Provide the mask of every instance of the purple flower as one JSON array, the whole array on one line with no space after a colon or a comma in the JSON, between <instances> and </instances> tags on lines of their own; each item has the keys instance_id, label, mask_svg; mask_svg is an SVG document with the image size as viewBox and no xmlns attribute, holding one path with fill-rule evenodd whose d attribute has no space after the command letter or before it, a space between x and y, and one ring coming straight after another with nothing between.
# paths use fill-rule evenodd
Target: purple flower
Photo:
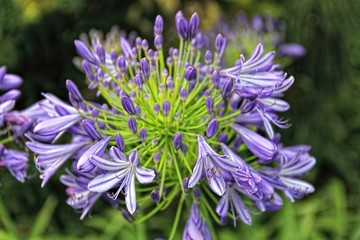
<instances>
[{"instance_id":1,"label":"purple flower","mask_svg":"<svg viewBox=\"0 0 360 240\"><path fill-rule=\"evenodd\" d=\"M16 179L21 182L24 182L27 177L27 169L28 155L24 152L13 150L6 149L1 143L0 146L0 166L5 166Z\"/></svg>"},{"instance_id":2,"label":"purple flower","mask_svg":"<svg viewBox=\"0 0 360 240\"><path fill-rule=\"evenodd\" d=\"M181 146L182 142L182 134L178 132L177 131L174 135L173 139L174 147L177 151Z\"/></svg>"},{"instance_id":3,"label":"purple flower","mask_svg":"<svg viewBox=\"0 0 360 240\"><path fill-rule=\"evenodd\" d=\"M41 174L40 177L43 181L40 187L44 187L47 182L53 174L57 171L59 167L63 165L65 161L78 151L86 144L82 142L67 144L58 145L52 144L46 144L33 141L30 142L26 142L26 146L33 152L37 154L36 155L35 162Z\"/></svg>"},{"instance_id":4,"label":"purple flower","mask_svg":"<svg viewBox=\"0 0 360 240\"><path fill-rule=\"evenodd\" d=\"M77 169L83 172L89 172L93 170L95 166L90 162L90 158L95 155L97 156L101 156L104 152L110 140L110 138L109 136L93 144L87 151L82 154L78 160L77 165Z\"/></svg>"},{"instance_id":5,"label":"purple flower","mask_svg":"<svg viewBox=\"0 0 360 240\"><path fill-rule=\"evenodd\" d=\"M198 157L191 176L189 179L188 188L193 188L199 181L202 176L206 176L206 178L210 187L217 195L222 196L225 192L226 185L222 174L223 170L233 172L238 170L238 165L234 162L227 156L217 154L206 142L202 136L198 135Z\"/></svg>"},{"instance_id":6,"label":"purple flower","mask_svg":"<svg viewBox=\"0 0 360 240\"><path fill-rule=\"evenodd\" d=\"M56 135L65 131L80 121L83 117L79 114L75 113L77 114L74 114L62 116L52 118L44 119L46 120L40 122L35 126L34 131L35 134L46 136L52 135Z\"/></svg>"},{"instance_id":7,"label":"purple flower","mask_svg":"<svg viewBox=\"0 0 360 240\"><path fill-rule=\"evenodd\" d=\"M237 124L233 124L232 126L233 130L239 134L243 141L249 149L252 152L261 159L268 160L272 160L277 152L277 146L271 141L263 137L257 133L252 131L247 128Z\"/></svg>"},{"instance_id":8,"label":"purple flower","mask_svg":"<svg viewBox=\"0 0 360 240\"><path fill-rule=\"evenodd\" d=\"M102 193L92 192L87 189L87 185L92 179L96 175L92 174L83 174L79 176L75 176L69 171L67 171L67 175L63 175L60 177L60 181L67 186L66 193L70 196L66 201L68 205L77 210L81 210L81 214L80 219L83 220L84 218L91 210L96 201L102 196Z\"/></svg>"},{"instance_id":9,"label":"purple flower","mask_svg":"<svg viewBox=\"0 0 360 240\"><path fill-rule=\"evenodd\" d=\"M23 81L21 77L15 74L6 74L6 68L7 67L3 66L0 69L0 90L5 90L5 91L19 87L21 85Z\"/></svg>"},{"instance_id":10,"label":"purple flower","mask_svg":"<svg viewBox=\"0 0 360 240\"><path fill-rule=\"evenodd\" d=\"M191 209L190 214L183 233L183 240L201 240L199 239L206 240L210 240L213 238L212 237L207 224L205 220L201 218L200 214L200 210L198 204L194 203L193 202Z\"/></svg>"},{"instance_id":11,"label":"purple flower","mask_svg":"<svg viewBox=\"0 0 360 240\"><path fill-rule=\"evenodd\" d=\"M138 154L136 150L131 151L127 160L126 156L116 147L111 147L109 152L111 157L111 160L104 159L95 155L89 160L96 166L106 171L106 174L101 174L94 178L88 185L88 190L95 192L105 192L119 185L117 192L112 196L115 200L119 194L124 188L125 200L128 211L132 214L136 211L135 175L140 183L144 184L152 182L155 177L155 171L139 166Z\"/></svg>"},{"instance_id":12,"label":"purple flower","mask_svg":"<svg viewBox=\"0 0 360 240\"><path fill-rule=\"evenodd\" d=\"M284 192L287 197L293 202L295 198L300 198L315 191L314 187L310 184L302 180L298 179L307 173L316 163L316 159L308 154L301 151L296 155L291 158L283 158L281 159L279 167L275 168L265 167L259 171L268 178L267 179Z\"/></svg>"},{"instance_id":13,"label":"purple flower","mask_svg":"<svg viewBox=\"0 0 360 240\"><path fill-rule=\"evenodd\" d=\"M76 40L74 41L75 47L79 55L91 63L95 65L99 65L100 63L98 59L89 49L83 42L79 40Z\"/></svg>"},{"instance_id":14,"label":"purple flower","mask_svg":"<svg viewBox=\"0 0 360 240\"><path fill-rule=\"evenodd\" d=\"M197 68L191 65L190 65L186 67L184 75L184 78L189 81L193 81L196 80L197 76Z\"/></svg>"},{"instance_id":15,"label":"purple flower","mask_svg":"<svg viewBox=\"0 0 360 240\"><path fill-rule=\"evenodd\" d=\"M219 127L219 123L218 122L215 118L211 120L208 125L206 133L206 137L209 138L213 137L217 132Z\"/></svg>"},{"instance_id":16,"label":"purple flower","mask_svg":"<svg viewBox=\"0 0 360 240\"><path fill-rule=\"evenodd\" d=\"M220 70L220 76L226 78L230 77L236 80L236 84L241 86L260 87L273 87L281 83L283 79L283 72L274 70L274 61L273 63L274 56L274 52L268 53L263 56L261 56L263 53L263 45L259 44L252 54L249 59L245 61L245 59L241 54L240 64L230 68Z\"/></svg>"},{"instance_id":17,"label":"purple flower","mask_svg":"<svg viewBox=\"0 0 360 240\"><path fill-rule=\"evenodd\" d=\"M230 186L228 185L225 193L221 198L218 203L216 209L217 214L222 218L223 218L227 217L229 209L229 204L232 215L234 216L234 226L236 226L236 219L240 219L245 223L249 225L252 223L249 209L246 206L242 200L238 192L235 185Z\"/></svg>"}]
</instances>

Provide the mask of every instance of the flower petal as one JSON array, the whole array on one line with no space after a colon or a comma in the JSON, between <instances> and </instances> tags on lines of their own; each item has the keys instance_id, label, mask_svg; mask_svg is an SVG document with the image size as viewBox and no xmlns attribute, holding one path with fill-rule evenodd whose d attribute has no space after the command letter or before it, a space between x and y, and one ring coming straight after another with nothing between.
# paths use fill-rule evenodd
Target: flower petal
<instances>
[{"instance_id":1,"label":"flower petal","mask_svg":"<svg viewBox=\"0 0 360 240\"><path fill-rule=\"evenodd\" d=\"M112 188L122 181L125 171L124 169L121 173L117 172L118 173L112 173L102 174L98 176L91 181L90 181L88 185L88 189L93 192L105 192Z\"/></svg>"},{"instance_id":2,"label":"flower petal","mask_svg":"<svg viewBox=\"0 0 360 240\"><path fill-rule=\"evenodd\" d=\"M125 199L126 204L128 211L132 214L135 212L136 208L136 199L135 182L135 176L131 176L131 177L129 180L129 186L127 186L127 189Z\"/></svg>"},{"instance_id":3,"label":"flower petal","mask_svg":"<svg viewBox=\"0 0 360 240\"><path fill-rule=\"evenodd\" d=\"M188 188L193 188L199 181L202 175L203 171L203 162L204 161L200 160L198 161L197 161L194 167L193 172L190 177L188 183Z\"/></svg>"},{"instance_id":4,"label":"flower petal","mask_svg":"<svg viewBox=\"0 0 360 240\"><path fill-rule=\"evenodd\" d=\"M150 169L142 167L137 167L136 170L136 177L139 182L143 184L151 183L155 177L156 175L154 171Z\"/></svg>"},{"instance_id":5,"label":"flower petal","mask_svg":"<svg viewBox=\"0 0 360 240\"><path fill-rule=\"evenodd\" d=\"M101 169L108 171L115 171L129 167L130 163L126 162L119 163L99 157L95 155L92 155L90 159L90 162Z\"/></svg>"}]
</instances>

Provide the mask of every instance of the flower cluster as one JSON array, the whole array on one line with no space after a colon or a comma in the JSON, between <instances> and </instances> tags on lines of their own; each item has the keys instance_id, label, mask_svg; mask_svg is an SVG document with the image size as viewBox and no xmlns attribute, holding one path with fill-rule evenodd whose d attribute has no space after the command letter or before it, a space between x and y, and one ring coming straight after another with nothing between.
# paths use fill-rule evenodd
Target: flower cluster
<instances>
[{"instance_id":1,"label":"flower cluster","mask_svg":"<svg viewBox=\"0 0 360 240\"><path fill-rule=\"evenodd\" d=\"M200 19L195 12L188 21L179 11L174 19L180 41L178 47L164 48L163 21L161 15L155 18L153 49L145 38L136 37L133 41L121 35L118 47L110 50L108 44L95 36L88 45L80 40L75 40L75 48L82 59L81 66L90 89L96 89L99 98L95 101L85 100L73 81L66 80L70 105L49 94L44 94L45 99L38 106L48 114L38 119L32 133L27 135L31 139L26 146L36 154L36 164L40 170L43 186L65 162L72 161L72 169L60 178L68 188L68 204L74 208L82 210L81 218L85 217L99 198L104 197L114 206L126 207L124 214L140 222L165 209L178 198L179 204L169 239L173 238L182 213L183 204L192 205L189 218L183 235L183 239L210 239L212 226L209 216L219 223L224 225L229 218L251 224L251 207L263 211L271 211L279 209L284 204L278 192L282 192L292 201L314 191L313 186L300 179L315 165L315 159L308 153L311 147L303 145L287 147L280 144L280 136L275 133L274 127L287 128L289 124L277 115L289 109L289 104L281 98L294 81L293 77L288 77L274 62L275 52L265 53L260 43L249 56L242 55L232 66L222 67L227 40L220 34L215 38L214 51L205 49L205 35L199 31ZM71 142L64 144L56 142L65 133L70 134Z\"/></svg>"},{"instance_id":2,"label":"flower cluster","mask_svg":"<svg viewBox=\"0 0 360 240\"><path fill-rule=\"evenodd\" d=\"M0 90L5 91L0 97L0 134L1 138L0 143L0 166L6 167L15 178L20 182L24 182L27 177L27 168L28 156L26 152L8 148L4 144L9 144L14 140L20 143L21 139L26 131L31 127L32 120L27 109L20 112L12 109L15 107L16 100L20 97L21 93L17 88L22 84L22 78L17 75L6 73L6 67L2 66L0 69Z\"/></svg>"}]
</instances>

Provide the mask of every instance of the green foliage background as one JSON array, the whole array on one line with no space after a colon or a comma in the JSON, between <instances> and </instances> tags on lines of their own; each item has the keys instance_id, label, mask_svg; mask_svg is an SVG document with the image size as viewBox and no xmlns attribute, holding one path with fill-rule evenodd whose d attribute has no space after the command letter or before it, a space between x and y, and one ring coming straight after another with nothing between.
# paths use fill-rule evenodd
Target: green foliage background
<instances>
[{"instance_id":1,"label":"green foliage background","mask_svg":"<svg viewBox=\"0 0 360 240\"><path fill-rule=\"evenodd\" d=\"M249 226L239 223L235 230L231 224L218 228L218 239L299 239L360 239L360 190L360 32L358 27L360 23L360 2L356 0L304 0L300 1L284 0L224 0L220 1L140 0L127 1L107 0L78 1L64 0L0 0L0 65L7 65L9 71L21 75L25 80L22 99L18 104L19 108L27 106L41 98L40 92L52 92L62 98L67 99L64 82L68 78L75 80L81 87L85 87L81 73L73 66L72 59L75 55L73 40L93 27L107 32L114 24L127 31L133 30L150 39L152 34L152 22L157 14L162 14L166 21L165 31L173 31L173 16L179 8L187 15L196 10L202 18L202 28L208 28L218 20L221 13L232 17L242 9L251 15L255 13L269 13L284 20L287 24L287 41L301 43L307 48L307 55L294 63L286 70L298 80L285 96L292 106L286 116L291 120L292 128L282 132L284 141L290 144L306 143L313 146L312 153L319 162L308 178L316 187L316 192L293 204L286 202L283 209L276 213L254 215L254 224ZM131 225L124 221L119 211L111 209L104 203L97 203L91 218L80 221L79 215L66 205L64 189L55 176L44 189L40 189L40 182L33 167L30 171L34 176L24 184L17 183L4 169L0 169L0 239L151 239L168 234L169 229L164 229L173 215L172 211L165 212L165 218L156 217L148 224ZM176 237L181 238L181 230Z\"/></svg>"}]
</instances>

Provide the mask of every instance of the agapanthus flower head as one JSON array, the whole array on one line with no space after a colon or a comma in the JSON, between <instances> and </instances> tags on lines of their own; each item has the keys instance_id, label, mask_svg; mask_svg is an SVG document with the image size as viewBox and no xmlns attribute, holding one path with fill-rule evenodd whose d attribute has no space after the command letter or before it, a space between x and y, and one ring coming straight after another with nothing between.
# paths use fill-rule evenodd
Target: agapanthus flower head
<instances>
[{"instance_id":1,"label":"agapanthus flower head","mask_svg":"<svg viewBox=\"0 0 360 240\"><path fill-rule=\"evenodd\" d=\"M99 99L91 102L84 98L74 82L67 80L67 85L71 106L46 93L46 101L40 104L47 115L38 120L28 146L36 155L36 161L45 184L54 173L68 158L73 160L77 172L64 183L73 190L75 176L87 176L86 184L77 187L72 194L83 193L85 197L78 202L71 202L71 206L83 211L83 218L100 195L107 195L126 209L124 216L131 221L141 221L166 208L175 200L179 204L175 223L179 221L184 203L192 204L191 213L183 235L183 239L211 239L208 225L212 219L200 217L219 215L222 223L231 216L250 225L251 221L247 203L251 202L261 211L278 210L283 203L276 190L295 197L312 192L291 174L305 174L313 165L313 161L303 160L305 164L285 162L299 155L291 153L296 150L283 148L275 133L276 128L287 128L287 121L280 118L278 114L289 109L289 104L280 98L295 80L281 70L275 62L275 52L266 52L261 44L257 45L249 57L242 56L235 62L230 63L225 59L228 40L224 35L218 34L211 47L205 44L205 35L199 30L200 18L195 12L189 20L179 11L175 18L175 25L179 38L179 45L165 50L163 46L168 46L166 37L163 33L164 20L157 15L154 26L154 44L140 37L134 38L123 35L117 39L116 46L110 49L105 40L92 39L90 44L82 39L74 41L77 51L83 59L81 66L90 89L96 88ZM71 134L72 142L64 145L55 143L62 134ZM169 238L173 238L178 225L174 224ZM209 195L219 203L213 204L206 201ZM279 168L270 169L279 161ZM124 197L125 202L117 201ZM86 205L82 200L88 200Z\"/></svg>"}]
</instances>

